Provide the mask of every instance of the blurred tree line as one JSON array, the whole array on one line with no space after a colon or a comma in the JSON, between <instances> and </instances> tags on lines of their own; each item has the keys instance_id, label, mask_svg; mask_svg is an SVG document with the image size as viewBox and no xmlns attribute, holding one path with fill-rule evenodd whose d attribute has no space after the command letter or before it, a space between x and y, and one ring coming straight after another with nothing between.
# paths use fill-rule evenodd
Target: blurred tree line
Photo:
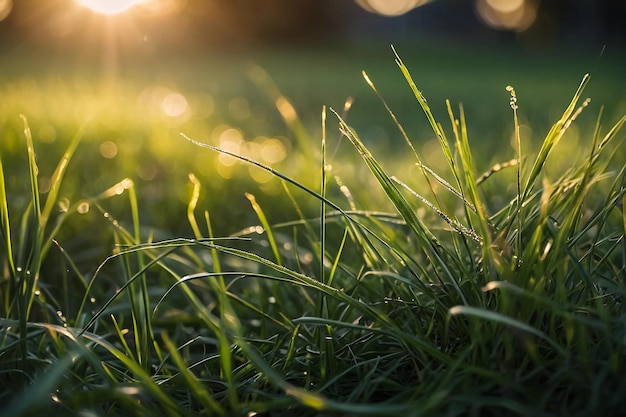
<instances>
[{"instance_id":1,"label":"blurred tree line","mask_svg":"<svg viewBox=\"0 0 626 417\"><path fill-rule=\"evenodd\" d=\"M191 48L210 46L231 48L262 44L284 44L375 37L386 39L401 37L432 36L480 40L497 39L520 39L537 44L590 43L613 43L626 44L626 0L538 0L537 19L529 29L521 34L489 28L478 19L473 2L465 0L434 0L401 16L390 18L366 12L352 0L312 0L308 1L274 0L153 0L167 5L167 11L160 13L149 9L142 11L143 6L125 16L110 17L98 16L68 0L13 0L13 8L10 14L0 22L0 39L3 45L37 44L46 48L58 45L63 48L84 44L85 39L98 31L125 24L134 29L125 33L122 41L129 44L150 41L164 47L185 45Z\"/></svg>"}]
</instances>

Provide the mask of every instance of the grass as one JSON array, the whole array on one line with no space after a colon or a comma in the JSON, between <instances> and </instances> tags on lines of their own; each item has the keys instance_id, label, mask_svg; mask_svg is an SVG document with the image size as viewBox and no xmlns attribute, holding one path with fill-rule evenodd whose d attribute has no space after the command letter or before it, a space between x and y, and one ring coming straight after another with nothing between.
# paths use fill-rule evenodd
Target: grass
<instances>
[{"instance_id":1,"label":"grass","mask_svg":"<svg viewBox=\"0 0 626 417\"><path fill-rule=\"evenodd\" d=\"M253 149L214 146L191 131L163 153L187 145L197 160L225 161L233 181L220 189L235 188L244 175L270 175L274 197L248 189L244 199L251 226L235 234L221 232L242 208L208 181L217 164L188 176L187 185L177 178L164 181L173 206L185 199L183 215L166 221L186 221L189 238L149 226L157 215L168 217L168 204L149 210L139 184L129 179L106 184L90 171L94 160L75 158L92 147L78 145L90 127L78 129L55 166L51 156L37 159L29 121L23 117L23 135L3 153L0 168L1 235L0 402L6 415L33 415L46 411L61 415L503 415L620 415L626 397L624 307L626 251L625 176L622 129L626 116L605 128L601 113L592 129L576 128L588 109L582 94L590 79L587 75L535 152L522 127L523 91L509 88L512 125L512 154L498 153L498 166L472 149L464 108L445 104L450 126L440 123L398 54L395 61L439 148L439 156L424 155L384 99L382 106L406 143L406 158L378 158L383 149L366 145L342 111L323 108L319 147L313 145L304 126L269 80L263 81L297 144L290 155L301 170L263 160ZM118 129L162 127L168 120L122 120ZM351 144L351 151L362 163L341 162L349 150L335 154L337 136ZM84 172L94 191L77 198L75 172ZM210 194L220 210L202 210L205 195ZM363 72L366 82L381 99L374 78ZM24 172L27 184L13 180Z\"/></svg>"}]
</instances>

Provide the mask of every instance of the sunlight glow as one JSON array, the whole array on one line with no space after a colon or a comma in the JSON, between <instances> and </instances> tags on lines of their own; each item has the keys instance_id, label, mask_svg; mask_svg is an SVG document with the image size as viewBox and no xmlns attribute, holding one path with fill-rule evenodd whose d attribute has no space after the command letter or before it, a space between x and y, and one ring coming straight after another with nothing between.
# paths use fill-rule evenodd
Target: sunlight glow
<instances>
[{"instance_id":1,"label":"sunlight glow","mask_svg":"<svg viewBox=\"0 0 626 417\"><path fill-rule=\"evenodd\" d=\"M486 0L489 6L495 10L501 13L512 13L521 8L524 7L524 0Z\"/></svg>"},{"instance_id":2,"label":"sunlight glow","mask_svg":"<svg viewBox=\"0 0 626 417\"><path fill-rule=\"evenodd\" d=\"M484 23L497 29L512 30L512 31L521 32L527 29L536 21L538 4L536 0L478 0L475 4L476 12Z\"/></svg>"},{"instance_id":3,"label":"sunlight glow","mask_svg":"<svg viewBox=\"0 0 626 417\"><path fill-rule=\"evenodd\" d=\"M88 8L93 11L99 13L108 15L112 15L116 14L121 13L130 9L138 4L147 2L145 0L76 0L78 4Z\"/></svg>"},{"instance_id":4,"label":"sunlight glow","mask_svg":"<svg viewBox=\"0 0 626 417\"><path fill-rule=\"evenodd\" d=\"M369 12L386 16L399 16L427 3L429 0L356 0L356 3L364 9Z\"/></svg>"},{"instance_id":5,"label":"sunlight glow","mask_svg":"<svg viewBox=\"0 0 626 417\"><path fill-rule=\"evenodd\" d=\"M168 116L172 117L176 117L180 116L186 112L188 105L186 98L180 93L173 92L168 94L163 98L162 107L163 112Z\"/></svg>"},{"instance_id":6,"label":"sunlight glow","mask_svg":"<svg viewBox=\"0 0 626 417\"><path fill-rule=\"evenodd\" d=\"M7 18L11 11L13 6L13 4L12 0L0 0L0 21L5 20L3 19Z\"/></svg>"},{"instance_id":7,"label":"sunlight glow","mask_svg":"<svg viewBox=\"0 0 626 417\"><path fill-rule=\"evenodd\" d=\"M138 98L138 103L143 111L147 109L149 116L169 122L172 126L181 124L187 121L191 117L194 112L187 97L180 92L164 86L156 85L147 88L141 92ZM212 112L212 108L213 104L209 95L209 99L208 108L205 104L201 117L205 117ZM203 99L206 98L201 95L199 97ZM203 106L197 105L201 108Z\"/></svg>"}]
</instances>

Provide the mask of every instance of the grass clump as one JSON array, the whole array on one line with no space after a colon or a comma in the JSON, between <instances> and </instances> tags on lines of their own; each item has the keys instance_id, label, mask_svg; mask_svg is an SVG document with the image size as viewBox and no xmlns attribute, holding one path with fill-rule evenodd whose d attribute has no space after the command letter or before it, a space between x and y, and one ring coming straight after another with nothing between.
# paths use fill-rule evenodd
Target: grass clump
<instances>
[{"instance_id":1,"label":"grass clump","mask_svg":"<svg viewBox=\"0 0 626 417\"><path fill-rule=\"evenodd\" d=\"M251 193L245 194L260 223L226 238L213 235L215 221L207 211L197 215L202 183L191 174L192 195L186 212L194 238L156 241L140 226L138 202L131 183L86 202L105 218L117 249L91 275L83 275L66 254L65 265L80 279L80 290L66 284L68 298L80 295L80 306L40 294L53 283L41 277L42 266L64 214L57 220L51 232L45 221L58 198L51 192L41 211L34 158L30 158L32 197L15 234L4 181L0 182L2 209L3 317L0 323L0 360L6 410L13 415L27 414L51 406L60 414L133 415L336 415L619 415L626 397L624 307L626 251L625 232L626 173L619 149L625 117L606 132L599 118L588 148L556 176L547 173L551 156L588 101L580 103L587 75L535 156L525 153L518 120L518 96L510 86L516 153L481 174L482 158L472 153L463 107L456 112L448 102L451 137L437 120L398 54L395 60L434 132L449 171L436 173L420 154L388 105L384 104L410 150L416 175L392 176L341 114L335 113L341 136L348 139L374 179L358 179L357 187L380 187L392 205L391 211L360 207L327 156L326 109L322 115L323 132L318 165L319 188L315 189L254 159L187 138L191 142L269 172L279 179L299 218L271 224L266 206ZM126 193L131 217L124 224L103 208L105 197ZM53 177L56 186L73 151L72 146ZM319 217L305 217L302 206L318 205ZM364 74L367 83L378 93L372 81ZM290 111L288 123L297 123ZM35 154L29 138L28 151Z\"/></svg>"}]
</instances>

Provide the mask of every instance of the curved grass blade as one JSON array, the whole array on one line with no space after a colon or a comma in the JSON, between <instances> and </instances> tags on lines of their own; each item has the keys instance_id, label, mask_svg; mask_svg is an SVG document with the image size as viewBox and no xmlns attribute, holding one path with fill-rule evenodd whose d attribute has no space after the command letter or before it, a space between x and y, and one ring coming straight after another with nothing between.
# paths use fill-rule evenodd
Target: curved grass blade
<instances>
[{"instance_id":1,"label":"curved grass blade","mask_svg":"<svg viewBox=\"0 0 626 417\"><path fill-rule=\"evenodd\" d=\"M226 416L227 414L223 407L211 396L206 388L191 371L180 354L178 350L168 335L164 333L162 336L164 345L177 368L189 387L193 396L203 407L202 414L208 413L211 415Z\"/></svg>"},{"instance_id":2,"label":"curved grass blade","mask_svg":"<svg viewBox=\"0 0 626 417\"><path fill-rule=\"evenodd\" d=\"M459 306L461 305L450 308L449 313L451 316L460 315L473 316L488 321L502 324L536 336L546 341L563 357L567 358L569 354L564 348L555 341L540 330L520 321L496 312L470 306Z\"/></svg>"},{"instance_id":3,"label":"curved grass blade","mask_svg":"<svg viewBox=\"0 0 626 417\"><path fill-rule=\"evenodd\" d=\"M9 266L9 272L12 279L15 279L17 273L13 253L13 247L11 239L11 230L9 217L8 202L6 190L4 173L1 155L0 156L0 233L3 241L2 244L4 246L7 265ZM7 307L9 304L8 300L5 300Z\"/></svg>"},{"instance_id":4,"label":"curved grass blade","mask_svg":"<svg viewBox=\"0 0 626 417\"><path fill-rule=\"evenodd\" d=\"M359 228L385 246L389 250L406 266L417 276L419 275L414 271L409 258L395 248L388 242L383 239L358 220L349 212L344 210L336 204L323 196L271 167L252 159L193 139L187 136L183 133L179 133L182 137L197 146L207 148L220 153L230 156L234 158L258 167L274 175L288 183L294 186L317 199L321 200L339 213L353 225Z\"/></svg>"},{"instance_id":5,"label":"curved grass blade","mask_svg":"<svg viewBox=\"0 0 626 417\"><path fill-rule=\"evenodd\" d=\"M579 113L588 104L589 100L588 98L575 113L576 106L590 78L590 74L585 74L570 103L559 120L553 125L543 142L538 155L534 162L529 175L522 190L520 204L523 204L531 193L535 183L553 147L561 138L567 129Z\"/></svg>"},{"instance_id":6,"label":"curved grass blade","mask_svg":"<svg viewBox=\"0 0 626 417\"><path fill-rule=\"evenodd\" d=\"M263 228L267 235L269 245L278 264L282 263L280 254L272 228L267 219L264 212L261 207L256 200L254 195L246 192L245 195L249 201L257 216Z\"/></svg>"}]
</instances>

